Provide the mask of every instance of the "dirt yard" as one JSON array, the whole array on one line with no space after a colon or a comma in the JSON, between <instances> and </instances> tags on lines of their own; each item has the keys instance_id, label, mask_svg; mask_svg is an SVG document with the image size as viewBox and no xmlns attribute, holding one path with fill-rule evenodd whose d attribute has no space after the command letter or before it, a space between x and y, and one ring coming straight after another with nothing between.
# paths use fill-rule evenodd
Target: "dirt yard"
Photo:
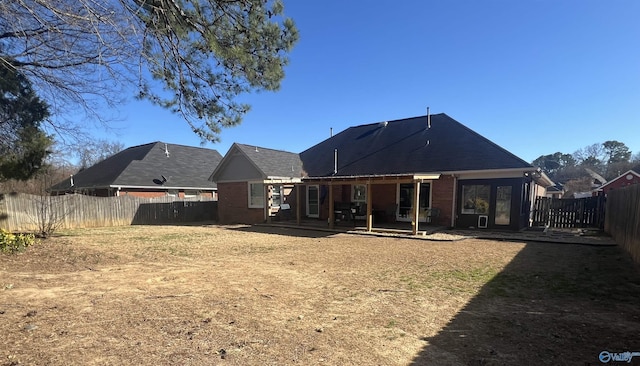
<instances>
[{"instance_id":1,"label":"dirt yard","mask_svg":"<svg viewBox=\"0 0 640 366\"><path fill-rule=\"evenodd\" d=\"M178 226L137 226L64 231L17 256L0 255L0 365L460 365L602 365L597 356L602 352L640 352L640 273L618 248L574 245L477 240L435 241L325 233L309 231L255 227Z\"/></svg>"}]
</instances>

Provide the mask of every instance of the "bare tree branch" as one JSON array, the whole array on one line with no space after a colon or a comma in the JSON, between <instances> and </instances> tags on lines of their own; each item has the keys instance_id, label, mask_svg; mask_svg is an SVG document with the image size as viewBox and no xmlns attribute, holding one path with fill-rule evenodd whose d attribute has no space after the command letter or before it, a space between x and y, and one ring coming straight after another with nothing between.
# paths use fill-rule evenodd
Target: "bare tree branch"
<instances>
[{"instance_id":1,"label":"bare tree branch","mask_svg":"<svg viewBox=\"0 0 640 366\"><path fill-rule=\"evenodd\" d=\"M235 101L238 95L255 90L277 90L284 75L283 67L288 63L287 55L299 37L293 21L282 16L283 7L279 0L16 0L0 2L0 66L18 69L31 80L41 97L49 102L56 117L57 129L73 119L63 117L77 114L78 109L93 121L109 122L98 110L121 103L125 90L137 89L135 95L181 115L201 138L216 141L221 129L238 123L250 107Z\"/></svg>"}]
</instances>

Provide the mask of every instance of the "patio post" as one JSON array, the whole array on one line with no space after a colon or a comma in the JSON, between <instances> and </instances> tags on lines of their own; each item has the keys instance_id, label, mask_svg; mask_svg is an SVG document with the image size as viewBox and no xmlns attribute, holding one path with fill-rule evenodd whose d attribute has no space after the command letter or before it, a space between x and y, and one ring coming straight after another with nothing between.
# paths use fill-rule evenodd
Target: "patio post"
<instances>
[{"instance_id":1,"label":"patio post","mask_svg":"<svg viewBox=\"0 0 640 366\"><path fill-rule=\"evenodd\" d=\"M329 197L329 228L333 229L335 226L335 217L334 208L333 187L331 183L331 182L328 183Z\"/></svg>"},{"instance_id":2,"label":"patio post","mask_svg":"<svg viewBox=\"0 0 640 366\"><path fill-rule=\"evenodd\" d=\"M370 181L368 181L366 185L367 198L366 199L366 221L367 231L370 232L372 231L373 220L372 213L372 195L371 188L372 186Z\"/></svg>"},{"instance_id":3,"label":"patio post","mask_svg":"<svg viewBox=\"0 0 640 366\"><path fill-rule=\"evenodd\" d=\"M301 225L301 203L300 198L301 200L300 189L300 185L302 184L297 184L295 185L296 189L296 221L297 225Z\"/></svg>"},{"instance_id":4,"label":"patio post","mask_svg":"<svg viewBox=\"0 0 640 366\"><path fill-rule=\"evenodd\" d=\"M416 180L414 183L414 194L413 201L412 224L412 234L417 236L419 225L419 216L420 210L419 203L420 185L420 181Z\"/></svg>"}]
</instances>

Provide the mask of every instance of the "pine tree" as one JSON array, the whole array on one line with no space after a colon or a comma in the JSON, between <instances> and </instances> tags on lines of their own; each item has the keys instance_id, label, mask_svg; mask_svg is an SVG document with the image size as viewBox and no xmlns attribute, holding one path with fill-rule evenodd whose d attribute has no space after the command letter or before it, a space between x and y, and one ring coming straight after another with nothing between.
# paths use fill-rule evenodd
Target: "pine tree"
<instances>
[{"instance_id":1,"label":"pine tree","mask_svg":"<svg viewBox=\"0 0 640 366\"><path fill-rule=\"evenodd\" d=\"M284 68L288 61L288 53L298 39L298 32L292 20L283 16L283 6L280 0L62 0L57 1L17 0L0 2L0 63L17 69L31 81L41 96L49 102L56 117L68 115L72 106L80 107L94 119L103 118L98 109L105 104L116 107L121 100L123 90L137 90L133 94L180 115L202 139L216 141L222 128L240 123L249 106L236 100L240 94L262 90L277 91L284 76Z\"/></svg>"},{"instance_id":2,"label":"pine tree","mask_svg":"<svg viewBox=\"0 0 640 366\"><path fill-rule=\"evenodd\" d=\"M44 161L48 154L52 141L41 128L41 123L49 116L48 107L35 93L30 83L23 75L11 68L0 65L0 181L11 179L24 180L28 179L41 169Z\"/></svg>"}]
</instances>

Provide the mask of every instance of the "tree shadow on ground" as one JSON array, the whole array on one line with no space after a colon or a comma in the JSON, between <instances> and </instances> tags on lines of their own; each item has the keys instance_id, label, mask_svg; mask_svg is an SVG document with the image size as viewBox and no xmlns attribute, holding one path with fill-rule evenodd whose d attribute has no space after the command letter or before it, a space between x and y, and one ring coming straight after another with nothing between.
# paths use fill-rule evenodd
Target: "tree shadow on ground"
<instances>
[{"instance_id":1,"label":"tree shadow on ground","mask_svg":"<svg viewBox=\"0 0 640 366\"><path fill-rule=\"evenodd\" d=\"M261 233L308 238L322 238L336 235L336 232L317 230L286 227L263 226L257 225L240 225L242 226L228 227L226 229L237 231L256 233Z\"/></svg>"},{"instance_id":2,"label":"tree shadow on ground","mask_svg":"<svg viewBox=\"0 0 640 366\"><path fill-rule=\"evenodd\" d=\"M640 272L627 253L618 248L546 243L528 243L508 265L481 289L479 293L435 336L422 338L428 343L413 360L413 365L603 365L599 358L602 352L640 352ZM640 364L640 357L634 357L630 363L616 363L611 361L607 364Z\"/></svg>"}]
</instances>

